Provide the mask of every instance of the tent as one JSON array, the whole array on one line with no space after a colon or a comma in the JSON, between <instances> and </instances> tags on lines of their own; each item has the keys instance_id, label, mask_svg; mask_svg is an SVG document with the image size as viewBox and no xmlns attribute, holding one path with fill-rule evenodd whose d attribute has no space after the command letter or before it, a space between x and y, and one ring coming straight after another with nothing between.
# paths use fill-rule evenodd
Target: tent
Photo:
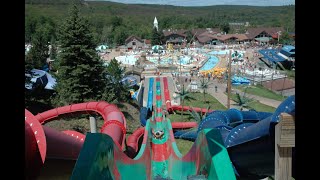
<instances>
[{"instance_id":1,"label":"tent","mask_svg":"<svg viewBox=\"0 0 320 180\"><path fill-rule=\"evenodd\" d=\"M53 90L53 88L56 84L56 79L52 77L52 75L42 70L36 69L32 69L31 72L31 74L25 74L26 77L30 77L30 82L25 82L25 88L31 90L36 87L39 86L43 87L44 89Z\"/></svg>"},{"instance_id":2,"label":"tent","mask_svg":"<svg viewBox=\"0 0 320 180\"><path fill-rule=\"evenodd\" d=\"M158 45L156 45L152 46L152 48L153 52L157 52L156 53L160 50L163 50L164 48L162 46Z\"/></svg>"},{"instance_id":3,"label":"tent","mask_svg":"<svg viewBox=\"0 0 320 180\"><path fill-rule=\"evenodd\" d=\"M110 47L106 45L101 45L97 47L96 49L97 50L95 51L104 52Z\"/></svg>"}]
</instances>

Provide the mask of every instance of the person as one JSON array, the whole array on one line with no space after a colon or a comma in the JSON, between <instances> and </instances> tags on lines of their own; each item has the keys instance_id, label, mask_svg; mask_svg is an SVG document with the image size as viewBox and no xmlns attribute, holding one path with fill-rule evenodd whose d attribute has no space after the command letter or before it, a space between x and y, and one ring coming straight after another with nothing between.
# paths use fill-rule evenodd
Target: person
<instances>
[{"instance_id":1,"label":"person","mask_svg":"<svg viewBox=\"0 0 320 180\"><path fill-rule=\"evenodd\" d=\"M215 85L215 91L217 94L217 85Z\"/></svg>"}]
</instances>

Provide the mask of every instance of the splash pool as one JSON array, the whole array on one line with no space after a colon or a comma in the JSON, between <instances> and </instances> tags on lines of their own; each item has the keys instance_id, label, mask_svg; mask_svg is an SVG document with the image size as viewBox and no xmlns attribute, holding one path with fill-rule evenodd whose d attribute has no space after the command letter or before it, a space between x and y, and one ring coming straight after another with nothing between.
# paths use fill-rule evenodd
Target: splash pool
<instances>
[{"instance_id":1,"label":"splash pool","mask_svg":"<svg viewBox=\"0 0 320 180\"><path fill-rule=\"evenodd\" d=\"M204 71L209 70L215 67L217 63L219 60L216 56L210 56L210 57L207 61L200 69L200 71Z\"/></svg>"}]
</instances>

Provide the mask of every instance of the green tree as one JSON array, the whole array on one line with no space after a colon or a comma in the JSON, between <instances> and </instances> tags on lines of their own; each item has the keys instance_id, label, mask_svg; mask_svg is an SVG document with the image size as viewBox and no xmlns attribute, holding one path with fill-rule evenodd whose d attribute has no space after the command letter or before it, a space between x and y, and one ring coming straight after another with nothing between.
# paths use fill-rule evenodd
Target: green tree
<instances>
[{"instance_id":1,"label":"green tree","mask_svg":"<svg viewBox=\"0 0 320 180\"><path fill-rule=\"evenodd\" d=\"M50 55L50 59L54 60L55 58L56 60L57 52L57 45L56 41L54 37L52 37L50 44L51 44Z\"/></svg>"},{"instance_id":2,"label":"green tree","mask_svg":"<svg viewBox=\"0 0 320 180\"><path fill-rule=\"evenodd\" d=\"M182 84L182 88L180 92L177 92L175 93L179 95L174 98L176 99L180 98L181 108L182 106L181 115L181 120L182 118L183 110L184 102L185 100L189 101L191 100L195 100L195 98L191 97L191 95L189 91L184 88L184 84Z\"/></svg>"},{"instance_id":3,"label":"green tree","mask_svg":"<svg viewBox=\"0 0 320 180\"><path fill-rule=\"evenodd\" d=\"M244 109L242 108L252 108L247 104L253 101L255 99L247 97L246 93L247 91L247 87L244 91L244 92L242 96L238 93L236 93L236 98L233 100L237 103L235 105L239 106L241 111L242 110Z\"/></svg>"},{"instance_id":4,"label":"green tree","mask_svg":"<svg viewBox=\"0 0 320 180\"><path fill-rule=\"evenodd\" d=\"M127 70L123 67L121 67L121 65L114 57L107 66L106 70L106 74L107 80L105 96L104 98L109 102L120 103L118 102L128 101L130 98L129 88L127 84L122 83L122 80L125 76L125 70Z\"/></svg>"},{"instance_id":5,"label":"green tree","mask_svg":"<svg viewBox=\"0 0 320 180\"><path fill-rule=\"evenodd\" d=\"M156 28L153 28L152 34L151 37L151 44L154 45L159 45L163 42L161 42L161 38L162 38L160 33L158 32Z\"/></svg>"},{"instance_id":6,"label":"green tree","mask_svg":"<svg viewBox=\"0 0 320 180\"><path fill-rule=\"evenodd\" d=\"M220 28L222 31L227 33L227 35L230 30L230 27L228 23L222 23L220 26Z\"/></svg>"},{"instance_id":7,"label":"green tree","mask_svg":"<svg viewBox=\"0 0 320 180\"><path fill-rule=\"evenodd\" d=\"M30 50L26 56L26 64L28 65L28 69L29 68L41 69L46 63L46 61L49 56L48 52L49 50L47 38L45 32L43 28L39 28L36 32L32 39L32 46Z\"/></svg>"},{"instance_id":8,"label":"green tree","mask_svg":"<svg viewBox=\"0 0 320 180\"><path fill-rule=\"evenodd\" d=\"M288 32L285 31L281 33L279 37L279 43L284 44L292 44L293 40L293 38L291 38Z\"/></svg>"},{"instance_id":9,"label":"green tree","mask_svg":"<svg viewBox=\"0 0 320 180\"><path fill-rule=\"evenodd\" d=\"M208 110L204 113L199 112L201 113L199 113L194 110L192 106L191 108L191 111L189 111L190 114L193 118L198 124L204 119L205 119L208 112L209 112L210 106L205 109Z\"/></svg>"},{"instance_id":10,"label":"green tree","mask_svg":"<svg viewBox=\"0 0 320 180\"><path fill-rule=\"evenodd\" d=\"M57 85L55 88L57 95L54 103L57 105L63 105L83 102L87 100L101 100L104 90L106 82L104 69L102 60L98 56L95 50L96 45L94 42L92 34L90 31L89 24L86 19L80 16L79 10L76 4L73 4L69 11L69 15L60 27L58 34L61 52L57 56L58 73L57 74Z\"/></svg>"},{"instance_id":11,"label":"green tree","mask_svg":"<svg viewBox=\"0 0 320 180\"><path fill-rule=\"evenodd\" d=\"M209 87L209 85L211 85L208 80L205 80L204 76L202 80L200 80L200 87L203 91L203 99L205 104L206 102L206 97L205 99L206 92Z\"/></svg>"}]
</instances>

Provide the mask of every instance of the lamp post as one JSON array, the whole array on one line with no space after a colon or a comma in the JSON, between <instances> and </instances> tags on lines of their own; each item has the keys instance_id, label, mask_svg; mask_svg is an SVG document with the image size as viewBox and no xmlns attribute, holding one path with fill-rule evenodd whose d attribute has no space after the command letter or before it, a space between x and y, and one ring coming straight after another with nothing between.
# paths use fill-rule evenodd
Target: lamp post
<instances>
[{"instance_id":1,"label":"lamp post","mask_svg":"<svg viewBox=\"0 0 320 180\"><path fill-rule=\"evenodd\" d=\"M227 108L230 109L230 104L231 88L231 60L232 62L231 56L231 52L229 52L229 56L228 67L228 80L227 84L228 94L227 104Z\"/></svg>"},{"instance_id":2,"label":"lamp post","mask_svg":"<svg viewBox=\"0 0 320 180\"><path fill-rule=\"evenodd\" d=\"M277 32L278 36L278 43L279 45L280 34L281 36L281 31L279 31Z\"/></svg>"}]
</instances>

